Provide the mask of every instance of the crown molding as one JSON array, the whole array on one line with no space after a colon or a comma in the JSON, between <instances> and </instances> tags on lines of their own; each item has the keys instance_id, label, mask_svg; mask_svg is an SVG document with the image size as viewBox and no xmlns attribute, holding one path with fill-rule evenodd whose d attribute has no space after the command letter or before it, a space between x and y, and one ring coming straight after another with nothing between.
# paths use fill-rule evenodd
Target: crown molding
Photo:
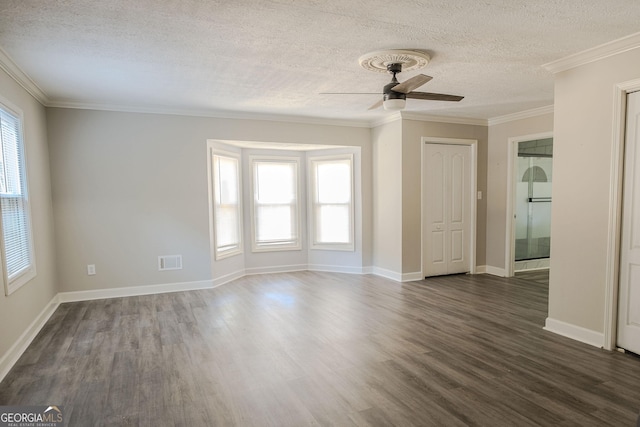
<instances>
[{"instance_id":1,"label":"crown molding","mask_svg":"<svg viewBox=\"0 0 640 427\"><path fill-rule=\"evenodd\" d=\"M496 117L488 120L488 125L492 126L518 120L536 117L551 113L552 114L554 110L554 105L548 105L550 106L541 107Z\"/></svg>"},{"instance_id":2,"label":"crown molding","mask_svg":"<svg viewBox=\"0 0 640 427\"><path fill-rule=\"evenodd\" d=\"M0 68L4 70L7 74L21 86L38 101L46 107L49 101L48 97L42 89L24 72L20 68L10 57L4 49L0 46Z\"/></svg>"},{"instance_id":3,"label":"crown molding","mask_svg":"<svg viewBox=\"0 0 640 427\"><path fill-rule=\"evenodd\" d=\"M561 59L544 64L542 67L553 74L564 71L593 62L640 47L640 33L635 33L628 36L573 54Z\"/></svg>"},{"instance_id":4,"label":"crown molding","mask_svg":"<svg viewBox=\"0 0 640 427\"><path fill-rule=\"evenodd\" d=\"M408 120L423 121L444 123L459 124L467 125L484 126L488 126L488 120L484 119L479 119L459 117L437 116L424 114L408 111L402 111L401 114L402 119Z\"/></svg>"},{"instance_id":5,"label":"crown molding","mask_svg":"<svg viewBox=\"0 0 640 427\"><path fill-rule=\"evenodd\" d=\"M305 116L283 115L260 113L197 109L178 109L169 107L157 106L138 106L114 104L98 104L63 101L48 102L47 107L78 109L119 112L176 115L183 116L217 118L224 119L255 120L294 123L349 127L370 128L372 122L364 120L355 120L324 118Z\"/></svg>"},{"instance_id":6,"label":"crown molding","mask_svg":"<svg viewBox=\"0 0 640 427\"><path fill-rule=\"evenodd\" d=\"M374 120L370 122L370 127L372 128L380 126L394 122L402 119L402 116L400 111L398 111L379 119Z\"/></svg>"}]
</instances>

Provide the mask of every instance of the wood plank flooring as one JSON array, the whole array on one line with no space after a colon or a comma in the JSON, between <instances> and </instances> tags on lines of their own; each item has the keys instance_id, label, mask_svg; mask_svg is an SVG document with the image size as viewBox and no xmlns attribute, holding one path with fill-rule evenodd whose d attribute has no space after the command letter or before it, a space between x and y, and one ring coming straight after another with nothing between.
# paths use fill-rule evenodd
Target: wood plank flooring
<instances>
[{"instance_id":1,"label":"wood plank flooring","mask_svg":"<svg viewBox=\"0 0 640 427\"><path fill-rule=\"evenodd\" d=\"M400 284L379 277L307 272L246 277L215 289L62 304L0 386L0 405L63 404L69 426L137 425L146 426L394 426L634 426L640 411L640 357L601 350L541 330L547 314L547 280L538 273L532 281L522 274L508 280L487 275L456 275Z\"/></svg>"}]
</instances>

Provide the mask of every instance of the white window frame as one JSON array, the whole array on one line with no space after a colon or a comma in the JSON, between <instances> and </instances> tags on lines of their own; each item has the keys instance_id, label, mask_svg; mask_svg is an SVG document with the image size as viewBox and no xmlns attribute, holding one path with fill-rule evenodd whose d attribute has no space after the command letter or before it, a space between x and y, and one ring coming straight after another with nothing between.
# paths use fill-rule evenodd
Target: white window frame
<instances>
[{"instance_id":1,"label":"white window frame","mask_svg":"<svg viewBox=\"0 0 640 427\"><path fill-rule=\"evenodd\" d=\"M244 253L243 222L243 207L242 200L243 196L242 177L242 158L240 154L232 152L211 148L209 157L211 178L210 179L210 207L212 218L212 232L214 259L219 260L234 256L239 255ZM233 247L225 248L219 248L217 240L217 217L216 192L218 188L217 171L217 167L215 157L231 159L237 162L236 178L238 183L237 194L237 222L238 244Z\"/></svg>"},{"instance_id":2,"label":"white window frame","mask_svg":"<svg viewBox=\"0 0 640 427\"><path fill-rule=\"evenodd\" d=\"M249 160L251 171L251 188L250 186L251 213L252 252L289 251L302 249L301 222L300 165L300 158L288 156L274 156L250 155ZM294 165L295 176L294 181L296 201L295 199L293 219L297 223L293 225L296 235L294 239L287 241L263 243L257 241L257 204L256 181L257 177L256 172L256 163L269 163L290 163Z\"/></svg>"},{"instance_id":3,"label":"white window frame","mask_svg":"<svg viewBox=\"0 0 640 427\"><path fill-rule=\"evenodd\" d=\"M34 248L32 219L28 187L28 180L26 154L26 148L24 142L24 116L22 111L5 100L0 98L0 108L5 113L17 119L18 123L17 148L20 153L18 166L19 168L21 192L20 196L25 214L27 241L29 262L27 266L10 277L8 276L7 265L7 257L2 217L0 214L0 251L2 259L1 267L5 291L6 296L11 294L36 277L35 246ZM0 203L9 198L16 198L5 194L0 194ZM1 174L5 170L0 170ZM0 148L0 155L2 151Z\"/></svg>"},{"instance_id":4,"label":"white window frame","mask_svg":"<svg viewBox=\"0 0 640 427\"><path fill-rule=\"evenodd\" d=\"M308 193L309 245L310 249L315 250L350 251L355 251L355 187L354 154L345 154L318 156L308 156ZM350 187L351 195L349 204L349 242L345 243L331 242L333 243L326 243L318 242L316 233L317 227L317 208L320 204L317 200L317 186L316 163L322 163L334 161L345 161L349 161L350 169Z\"/></svg>"}]
</instances>

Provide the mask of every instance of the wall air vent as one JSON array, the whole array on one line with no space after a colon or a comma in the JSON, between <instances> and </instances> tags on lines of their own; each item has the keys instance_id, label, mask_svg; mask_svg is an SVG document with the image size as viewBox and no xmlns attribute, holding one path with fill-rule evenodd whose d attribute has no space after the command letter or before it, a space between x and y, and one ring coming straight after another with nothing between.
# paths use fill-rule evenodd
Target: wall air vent
<instances>
[{"instance_id":1,"label":"wall air vent","mask_svg":"<svg viewBox=\"0 0 640 427\"><path fill-rule=\"evenodd\" d=\"M158 257L158 271L177 270L182 269L182 255L165 255Z\"/></svg>"}]
</instances>

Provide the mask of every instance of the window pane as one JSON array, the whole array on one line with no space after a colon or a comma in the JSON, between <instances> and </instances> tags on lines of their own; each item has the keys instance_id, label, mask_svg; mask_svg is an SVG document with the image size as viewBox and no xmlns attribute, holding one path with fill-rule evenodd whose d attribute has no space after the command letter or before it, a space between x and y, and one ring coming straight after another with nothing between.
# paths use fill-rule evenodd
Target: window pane
<instances>
[{"instance_id":1,"label":"window pane","mask_svg":"<svg viewBox=\"0 0 640 427\"><path fill-rule=\"evenodd\" d=\"M318 203L349 203L351 198L351 169L349 160L343 161L321 162L317 163L317 199Z\"/></svg>"},{"instance_id":2,"label":"window pane","mask_svg":"<svg viewBox=\"0 0 640 427\"><path fill-rule=\"evenodd\" d=\"M313 209L312 242L316 245L324 245L332 249L345 249L352 250L353 238L353 201L352 186L353 178L352 157L322 158L310 160L313 183L312 192ZM340 245L340 248L332 247L330 245Z\"/></svg>"},{"instance_id":3,"label":"window pane","mask_svg":"<svg viewBox=\"0 0 640 427\"><path fill-rule=\"evenodd\" d=\"M296 236L294 230L293 212L291 206L287 205L269 205L265 206L258 206L257 214L256 241L260 243L278 242L295 240Z\"/></svg>"},{"instance_id":4,"label":"window pane","mask_svg":"<svg viewBox=\"0 0 640 427\"><path fill-rule=\"evenodd\" d=\"M349 205L319 205L316 224L317 228L317 243L350 243L350 209Z\"/></svg>"},{"instance_id":5,"label":"window pane","mask_svg":"<svg viewBox=\"0 0 640 427\"><path fill-rule=\"evenodd\" d=\"M0 110L0 134L1 140L0 171L0 198L3 233L3 242L5 253L5 267L9 284L24 272L33 267L33 259L28 201L26 197L26 191L23 153L23 145L20 132L20 119L3 110Z\"/></svg>"},{"instance_id":6,"label":"window pane","mask_svg":"<svg viewBox=\"0 0 640 427\"><path fill-rule=\"evenodd\" d=\"M213 155L214 177L214 214L216 254L228 254L233 251L241 252L241 220L239 169L239 162L236 158L217 155Z\"/></svg>"},{"instance_id":7,"label":"window pane","mask_svg":"<svg viewBox=\"0 0 640 427\"><path fill-rule=\"evenodd\" d=\"M298 202L297 198L298 160L290 161L283 159L256 159L252 161L254 177L254 193L253 197L254 209L254 249L261 250L279 250L285 248L298 248L299 241L298 230Z\"/></svg>"},{"instance_id":8,"label":"window pane","mask_svg":"<svg viewBox=\"0 0 640 427\"><path fill-rule=\"evenodd\" d=\"M237 206L222 205L216 211L217 218L216 223L216 229L217 237L216 241L218 250L237 246L239 244L238 221L238 210Z\"/></svg>"},{"instance_id":9,"label":"window pane","mask_svg":"<svg viewBox=\"0 0 640 427\"><path fill-rule=\"evenodd\" d=\"M234 204L238 202L238 163L237 159L215 156L218 158L219 176L218 175L220 186L218 203L226 204Z\"/></svg>"},{"instance_id":10,"label":"window pane","mask_svg":"<svg viewBox=\"0 0 640 427\"><path fill-rule=\"evenodd\" d=\"M290 203L295 200L296 196L295 191L295 163L278 163L256 162L256 190L257 202L262 203L276 204L279 203Z\"/></svg>"}]
</instances>

